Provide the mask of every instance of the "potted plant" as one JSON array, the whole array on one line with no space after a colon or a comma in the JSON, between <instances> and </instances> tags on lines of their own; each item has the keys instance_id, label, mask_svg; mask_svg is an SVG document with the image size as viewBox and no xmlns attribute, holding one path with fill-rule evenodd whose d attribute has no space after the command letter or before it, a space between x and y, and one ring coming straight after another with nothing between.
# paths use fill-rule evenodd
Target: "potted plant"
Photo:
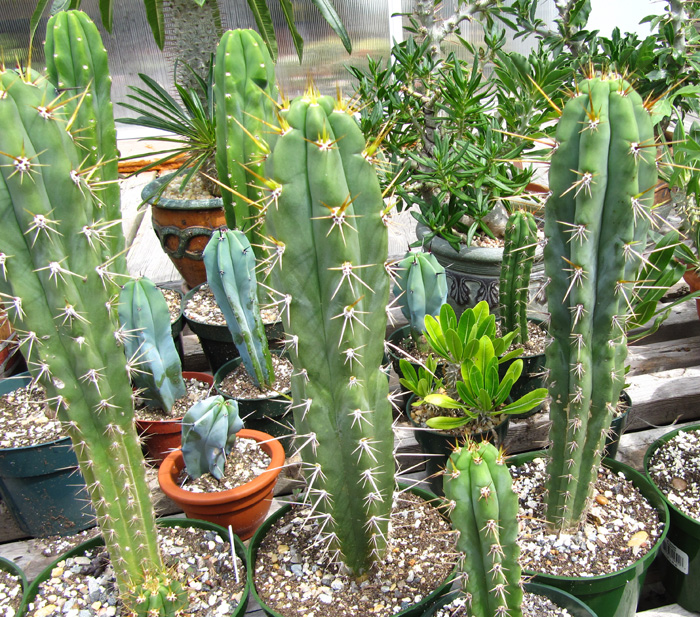
<instances>
[{"instance_id":1,"label":"potted plant","mask_svg":"<svg viewBox=\"0 0 700 617\"><path fill-rule=\"evenodd\" d=\"M250 538L266 516L272 501L272 492L285 460L284 450L278 441L262 432L245 429L238 415L238 406L236 402L219 396L213 396L192 406L182 419L182 449L170 453L161 464L158 475L159 483L164 493L182 508L188 517L205 520L225 527L231 526L237 535L244 540ZM265 470L239 486L208 492L195 492L179 479L183 469L188 479L195 480L207 473L217 480L223 479L228 458L235 446L237 438L255 441L255 447L264 450L270 460Z\"/></svg>"},{"instance_id":2,"label":"potted plant","mask_svg":"<svg viewBox=\"0 0 700 617\"><path fill-rule=\"evenodd\" d=\"M1 592L0 607L8 617L13 617L16 615L20 615L19 610L24 598L28 584L25 574L19 566L10 560L0 557L0 590Z\"/></svg>"}]
</instances>

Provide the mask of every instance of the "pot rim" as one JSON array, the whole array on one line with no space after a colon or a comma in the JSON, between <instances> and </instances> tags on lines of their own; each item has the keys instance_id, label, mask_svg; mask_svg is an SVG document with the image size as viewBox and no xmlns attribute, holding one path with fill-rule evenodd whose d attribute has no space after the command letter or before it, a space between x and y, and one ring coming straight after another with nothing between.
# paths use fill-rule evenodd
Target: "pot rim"
<instances>
[{"instance_id":1,"label":"pot rim","mask_svg":"<svg viewBox=\"0 0 700 617\"><path fill-rule=\"evenodd\" d=\"M160 187L168 181L174 176L176 172L163 175L151 181L142 189L141 196L142 201L149 204L153 207L171 210L210 210L223 209L223 199L214 197L207 199L177 199L161 197L154 197Z\"/></svg>"},{"instance_id":2,"label":"pot rim","mask_svg":"<svg viewBox=\"0 0 700 617\"><path fill-rule=\"evenodd\" d=\"M210 386L210 392L212 391L213 385L213 375L198 371L182 371L182 375L183 379L196 379ZM135 416L134 417L136 424L144 428L154 425L168 424L172 423L179 424L184 416L159 420L140 419Z\"/></svg>"}]
</instances>

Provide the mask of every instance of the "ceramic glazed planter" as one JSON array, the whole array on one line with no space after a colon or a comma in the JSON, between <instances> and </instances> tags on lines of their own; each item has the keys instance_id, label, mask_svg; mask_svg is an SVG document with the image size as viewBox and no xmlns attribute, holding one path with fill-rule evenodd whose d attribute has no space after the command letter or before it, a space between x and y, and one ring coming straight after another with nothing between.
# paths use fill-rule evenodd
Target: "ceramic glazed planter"
<instances>
[{"instance_id":1,"label":"ceramic glazed planter","mask_svg":"<svg viewBox=\"0 0 700 617\"><path fill-rule=\"evenodd\" d=\"M181 423L182 417L164 420L156 420L136 419L135 421L138 433L143 439L144 454L148 461L158 464L163 461L168 454L181 447ZM183 379L195 379L213 387L213 376L206 373L183 371Z\"/></svg>"},{"instance_id":2,"label":"ceramic glazed planter","mask_svg":"<svg viewBox=\"0 0 700 617\"><path fill-rule=\"evenodd\" d=\"M153 227L163 249L185 281L188 287L192 288L206 281L206 272L203 260L203 251L213 232L226 226L222 198L200 199L170 199L162 197L154 197L173 174L169 174L156 179L144 187L141 194L142 200L151 205Z\"/></svg>"},{"instance_id":3,"label":"ceramic glazed planter","mask_svg":"<svg viewBox=\"0 0 700 617\"><path fill-rule=\"evenodd\" d=\"M78 463L69 438L65 437L54 441L30 446L14 448L0 448L0 495L22 531L30 537L44 537L54 535L69 535L96 525L94 510L90 505L86 486L78 467ZM0 381L0 395L29 384L30 376L24 375Z\"/></svg>"},{"instance_id":4,"label":"ceramic glazed planter","mask_svg":"<svg viewBox=\"0 0 700 617\"><path fill-rule=\"evenodd\" d=\"M269 607L259 595L254 584L254 572L258 551L263 540L274 524L292 508L293 504L286 504L265 520L253 537L249 544L249 562L250 566L247 570L249 585L253 598L260 606L265 614L270 617L286 617ZM420 617L447 591L452 582L457 570L453 570L452 574L432 592L408 608L395 613L393 617ZM435 503L435 495L427 491L414 487L409 490L430 503Z\"/></svg>"},{"instance_id":5,"label":"ceramic glazed planter","mask_svg":"<svg viewBox=\"0 0 700 617\"><path fill-rule=\"evenodd\" d=\"M635 615L638 600L648 568L657 555L667 535L669 524L669 513L664 502L650 481L636 470L613 459L605 459L602 464L615 472L623 472L625 476L640 492L657 511L664 529L653 548L638 561L629 566L611 574L589 577L568 577L545 574L523 569L523 575L534 577L532 581L560 589L574 596L586 604L600 617L631 617ZM536 451L509 457L508 464L518 466L538 457L546 456L544 451Z\"/></svg>"},{"instance_id":6,"label":"ceramic glazed planter","mask_svg":"<svg viewBox=\"0 0 700 617\"><path fill-rule=\"evenodd\" d=\"M40 584L52 578L52 571L63 561L68 558L81 556L88 550L105 545L102 536L97 536L87 541L82 543L60 556L48 566L33 580L26 593L18 617L24 614L28 607L29 603L33 601L37 594ZM224 541L229 541L229 535L227 529L215 524L204 521L184 518L163 518L156 521L159 526L193 527L216 532ZM242 617L246 612L249 596L249 586L246 582L243 594L240 601L232 613L229 613L230 617ZM246 548L238 537L234 535L234 543L236 555L241 559L247 571L248 567L247 553Z\"/></svg>"},{"instance_id":7,"label":"ceramic glazed planter","mask_svg":"<svg viewBox=\"0 0 700 617\"><path fill-rule=\"evenodd\" d=\"M572 617L597 617L596 613L579 599L564 591L550 586L532 582L527 582L524 587L525 591L550 599L557 607L566 609ZM439 609L451 603L461 592L452 592L442 598L430 609L424 613L424 617L433 617Z\"/></svg>"},{"instance_id":8,"label":"ceramic glazed planter","mask_svg":"<svg viewBox=\"0 0 700 617\"><path fill-rule=\"evenodd\" d=\"M479 301L486 300L492 312L497 310L499 303L499 282L503 253L503 248L469 247L461 245L459 251L454 250L447 241L436 235L433 239L424 243L423 250L431 252L445 269L448 285L448 302L455 310L458 317L467 308L475 306ZM531 290L538 290L544 277L544 269L542 248L538 247L536 253L531 276ZM417 225L416 234L419 241L423 241L429 231L427 227Z\"/></svg>"},{"instance_id":9,"label":"ceramic glazed planter","mask_svg":"<svg viewBox=\"0 0 700 617\"><path fill-rule=\"evenodd\" d=\"M649 473L649 466L651 458L658 448L683 431L700 431L700 423L670 431L650 445L644 457L644 471L657 492L667 505L670 516L670 529L661 550L664 562L663 568L664 584L667 596L688 611L700 612L700 597L697 593L700 582L700 521L690 517L675 507L656 486Z\"/></svg>"},{"instance_id":10,"label":"ceramic glazed planter","mask_svg":"<svg viewBox=\"0 0 700 617\"><path fill-rule=\"evenodd\" d=\"M17 564L12 561L2 557L0 557L0 570L8 573L18 578L20 583L21 589L19 592L20 605L15 614L14 612L15 617L20 617L22 614L22 607L24 604L28 591L28 583L25 575L22 569Z\"/></svg>"},{"instance_id":11,"label":"ceramic glazed planter","mask_svg":"<svg viewBox=\"0 0 700 617\"><path fill-rule=\"evenodd\" d=\"M279 441L264 433L244 428L236 435L241 438L254 439L271 458L270 464L265 472L246 484L230 490L212 493L196 493L180 488L177 478L184 467L184 461L181 450L170 453L159 467L158 478L161 490L184 511L188 517L207 521L226 527L231 525L235 533L243 540L250 538L263 521L270 508L274 486L285 461L285 452Z\"/></svg>"}]
</instances>

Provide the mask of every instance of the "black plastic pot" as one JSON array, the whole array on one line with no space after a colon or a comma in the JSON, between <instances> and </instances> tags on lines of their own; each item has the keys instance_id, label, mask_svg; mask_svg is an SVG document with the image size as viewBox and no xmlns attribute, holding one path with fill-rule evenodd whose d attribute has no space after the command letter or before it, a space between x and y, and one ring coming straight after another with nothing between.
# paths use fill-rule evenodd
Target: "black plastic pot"
<instances>
[{"instance_id":1,"label":"black plastic pot","mask_svg":"<svg viewBox=\"0 0 700 617\"><path fill-rule=\"evenodd\" d=\"M649 473L649 464L652 456L660 447L682 431L700 431L700 423L671 431L655 441L648 448L644 458L644 470L655 490L667 505L670 515L670 528L661 550L664 562L663 572L664 576L663 581L667 597L689 611L700 612L700 595L695 595L700 582L700 521L688 516L678 509L655 485Z\"/></svg>"},{"instance_id":2,"label":"black plastic pot","mask_svg":"<svg viewBox=\"0 0 700 617\"><path fill-rule=\"evenodd\" d=\"M572 595L560 589L539 583L529 582L525 584L525 591L550 599L554 604L560 608L566 609L572 617L597 617L596 613L580 600ZM456 591L444 596L430 609L424 615L424 617L433 617L439 609L450 604L462 591Z\"/></svg>"},{"instance_id":3,"label":"black plastic pot","mask_svg":"<svg viewBox=\"0 0 700 617\"><path fill-rule=\"evenodd\" d=\"M25 598L18 615L24 614L29 604L37 594L40 584L51 578L51 572L61 562L68 558L79 556L91 549L104 545L104 539L99 535L87 541L82 543L60 556L37 576L28 588ZM229 541L229 535L226 529L218 525L202 520L172 517L159 519L156 523L160 526L170 526L191 527L214 531L225 541ZM249 598L249 584L246 584L242 597L235 610L231 613L231 617L240 617L245 614ZM235 552L245 565L247 572L248 568L247 552L246 548L238 537L234 536Z\"/></svg>"},{"instance_id":4,"label":"black plastic pot","mask_svg":"<svg viewBox=\"0 0 700 617\"><path fill-rule=\"evenodd\" d=\"M558 588L574 596L586 604L600 617L631 617L635 615L639 596L648 568L658 553L668 531L669 519L668 510L663 500L649 480L636 470L613 459L604 459L603 464L614 472L623 472L625 476L641 493L658 512L660 520L664 526L662 534L650 551L635 563L614 573L591 577L571 577L557 576L524 570L523 575L534 577L534 582ZM508 464L517 466L544 455L544 451L536 451L513 456L508 459Z\"/></svg>"},{"instance_id":5,"label":"black plastic pot","mask_svg":"<svg viewBox=\"0 0 700 617\"><path fill-rule=\"evenodd\" d=\"M20 606L15 614L16 617L21 617L22 613L22 606L28 591L28 584L26 576L22 569L17 564L12 561L2 557L0 557L0 571L6 572L19 578L22 589Z\"/></svg>"},{"instance_id":6,"label":"black plastic pot","mask_svg":"<svg viewBox=\"0 0 700 617\"><path fill-rule=\"evenodd\" d=\"M90 505L87 489L78 467L78 463L69 438L66 437L52 442L17 448L0 448L0 495L22 531L32 537L41 537L72 534L95 525L95 515ZM27 374L0 381L0 395L26 385L31 381Z\"/></svg>"},{"instance_id":7,"label":"black plastic pot","mask_svg":"<svg viewBox=\"0 0 700 617\"><path fill-rule=\"evenodd\" d=\"M288 512L294 505L287 504L269 516L250 541L249 546L248 562L251 566L247 569L249 578L249 584L254 600L258 602L264 613L270 617L285 617L267 606L264 601L258 594L254 584L253 573L259 547L263 539L275 522ZM454 569L452 574L432 592L415 604L404 610L397 612L394 617L420 617L447 591L452 583L455 573ZM429 502L435 504L437 497L428 491L413 487L410 491Z\"/></svg>"},{"instance_id":8,"label":"black plastic pot","mask_svg":"<svg viewBox=\"0 0 700 617\"><path fill-rule=\"evenodd\" d=\"M464 441L464 436L456 436L445 431L430 429L420 426L413 419L411 411L415 395L411 394L408 400L406 409L408 418L415 431L415 437L423 452L427 455L426 464L426 479L432 492L440 496L444 495L442 473L445 468L449 457L458 445ZM493 430L470 434L471 439L478 442L487 440L497 445L505 443L509 426L510 418L507 414Z\"/></svg>"},{"instance_id":9,"label":"black plastic pot","mask_svg":"<svg viewBox=\"0 0 700 617\"><path fill-rule=\"evenodd\" d=\"M614 418L611 424L610 431L606 439L606 443L604 453L604 457L609 458L615 458L617 454L621 437L629 421L630 414L632 407L632 402L630 396L626 391L622 391L620 397L620 401L626 405L626 411L622 414Z\"/></svg>"}]
</instances>

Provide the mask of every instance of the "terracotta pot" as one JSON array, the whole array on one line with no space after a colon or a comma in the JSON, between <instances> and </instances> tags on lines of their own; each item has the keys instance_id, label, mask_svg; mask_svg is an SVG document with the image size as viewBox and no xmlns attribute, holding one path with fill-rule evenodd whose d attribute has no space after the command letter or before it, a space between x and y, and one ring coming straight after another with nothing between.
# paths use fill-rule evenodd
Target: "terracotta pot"
<instances>
[{"instance_id":1,"label":"terracotta pot","mask_svg":"<svg viewBox=\"0 0 700 617\"><path fill-rule=\"evenodd\" d=\"M284 450L279 441L265 433L249 429L242 429L236 436L243 438L254 439L271 458L270 464L265 472L246 484L230 490L213 493L196 493L180 488L177 479L184 466L184 460L181 449L170 453L159 467L158 478L162 492L184 510L187 517L205 520L225 527L232 526L234 532L243 540L249 539L264 520L271 504L273 489L285 460Z\"/></svg>"},{"instance_id":2,"label":"terracotta pot","mask_svg":"<svg viewBox=\"0 0 700 617\"><path fill-rule=\"evenodd\" d=\"M206 281L206 271L203 259L203 252L213 232L226 226L222 200L218 198L191 200L185 199L151 198L171 176L163 176L146 185L142 192L141 198L151 205L153 227L163 249L185 281L188 287L192 288Z\"/></svg>"},{"instance_id":3,"label":"terracotta pot","mask_svg":"<svg viewBox=\"0 0 700 617\"><path fill-rule=\"evenodd\" d=\"M0 309L0 378L9 377L26 369L22 355L19 350L18 343L18 338L11 325L4 310Z\"/></svg>"},{"instance_id":4,"label":"terracotta pot","mask_svg":"<svg viewBox=\"0 0 700 617\"><path fill-rule=\"evenodd\" d=\"M143 439L146 458L156 464L161 463L169 453L180 448L181 444L181 423L182 417L164 420L146 420L136 419L136 425L138 433ZM183 379L195 379L213 386L213 376L206 373L183 371Z\"/></svg>"},{"instance_id":5,"label":"terracotta pot","mask_svg":"<svg viewBox=\"0 0 700 617\"><path fill-rule=\"evenodd\" d=\"M696 272L694 268L688 267L686 271L683 276L684 280L688 285L691 292L694 292L700 290L700 275ZM700 319L700 299L696 298L696 309Z\"/></svg>"}]
</instances>

